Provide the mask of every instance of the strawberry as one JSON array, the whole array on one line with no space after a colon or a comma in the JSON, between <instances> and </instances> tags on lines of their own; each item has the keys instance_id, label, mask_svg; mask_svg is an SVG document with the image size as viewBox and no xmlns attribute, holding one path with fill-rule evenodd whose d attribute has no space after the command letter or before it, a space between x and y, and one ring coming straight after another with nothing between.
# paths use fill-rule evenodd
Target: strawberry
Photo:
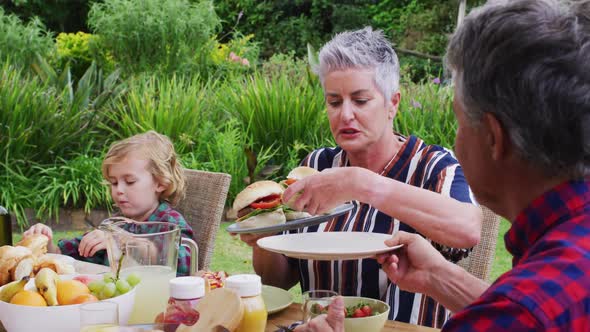
<instances>
[{"instance_id":1,"label":"strawberry","mask_svg":"<svg viewBox=\"0 0 590 332\"><path fill-rule=\"evenodd\" d=\"M361 309L366 316L371 316L372 314L372 310L370 306L366 305L364 305Z\"/></svg>"}]
</instances>

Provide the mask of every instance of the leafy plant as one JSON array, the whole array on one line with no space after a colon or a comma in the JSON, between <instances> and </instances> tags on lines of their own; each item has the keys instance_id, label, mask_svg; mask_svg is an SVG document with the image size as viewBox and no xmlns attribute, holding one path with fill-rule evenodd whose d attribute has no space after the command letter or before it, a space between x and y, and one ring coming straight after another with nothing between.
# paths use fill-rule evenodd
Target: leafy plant
<instances>
[{"instance_id":1,"label":"leafy plant","mask_svg":"<svg viewBox=\"0 0 590 332\"><path fill-rule=\"evenodd\" d=\"M82 205L85 212L89 213L92 208L98 206L109 207L111 203L109 191L102 178L101 169L102 158L97 156L90 156L86 154L80 154L67 161L59 158L57 163L51 166L37 166L33 168L36 172L35 176L37 179L35 189L38 194L35 203L38 218L52 216L58 219L60 207L77 207Z\"/></svg>"},{"instance_id":2,"label":"leafy plant","mask_svg":"<svg viewBox=\"0 0 590 332\"><path fill-rule=\"evenodd\" d=\"M137 72L159 70L165 72L172 72L191 62L200 48L207 44L209 39L217 29L219 20L213 9L213 5L208 1L192 3L187 0L105 0L104 3L94 3L89 14L88 22L93 31L101 36L101 41L112 54L114 59L128 72Z\"/></svg>"},{"instance_id":3,"label":"leafy plant","mask_svg":"<svg viewBox=\"0 0 590 332\"><path fill-rule=\"evenodd\" d=\"M60 33L56 39L56 64L58 68L65 68L68 64L73 76L76 80L80 78L91 65L95 61L103 71L111 72L115 69L110 55L99 48L99 36L81 32L76 33Z\"/></svg>"},{"instance_id":4,"label":"leafy plant","mask_svg":"<svg viewBox=\"0 0 590 332\"><path fill-rule=\"evenodd\" d=\"M276 78L284 75L294 80L298 80L308 75L309 66L307 62L303 59L296 57L294 51L287 53L279 53L275 54L262 64L261 73L264 77L272 78Z\"/></svg>"},{"instance_id":5,"label":"leafy plant","mask_svg":"<svg viewBox=\"0 0 590 332\"><path fill-rule=\"evenodd\" d=\"M26 224L26 217L25 208L29 208L34 206L35 199L38 197L38 193L35 189L34 180L24 174L23 168L19 164L9 165L0 162L0 204L6 208L11 213L15 215L18 224L22 226Z\"/></svg>"},{"instance_id":6,"label":"leafy plant","mask_svg":"<svg viewBox=\"0 0 590 332\"><path fill-rule=\"evenodd\" d=\"M277 152L272 162L277 165L283 165L289 156L288 149L296 140L314 146L318 146L331 136L325 111L323 93L317 81L309 81L307 77L301 77L297 79L284 75L272 78L268 78L256 73L244 81L237 81L229 82L224 88L219 90L218 100L224 109L239 120L243 129L252 139L254 152L260 151L266 147L273 146Z\"/></svg>"},{"instance_id":7,"label":"leafy plant","mask_svg":"<svg viewBox=\"0 0 590 332\"><path fill-rule=\"evenodd\" d=\"M29 19L37 16L47 27L53 31L65 32L80 31L87 31L85 23L90 4L102 0L53 0L49 1L45 0L3 0L2 5L7 11L15 14L22 18Z\"/></svg>"},{"instance_id":8,"label":"leafy plant","mask_svg":"<svg viewBox=\"0 0 590 332\"><path fill-rule=\"evenodd\" d=\"M111 138L122 139L152 129L168 136L176 143L177 153L186 153L192 150L198 140L202 139L202 129L207 121L216 121L219 116L210 110L214 99L210 97L217 85L216 81L202 82L199 77L187 78L173 75L169 78L153 76L140 76L130 81L128 92L112 103L111 110L105 113L109 121L101 124L102 129L110 133Z\"/></svg>"},{"instance_id":9,"label":"leafy plant","mask_svg":"<svg viewBox=\"0 0 590 332\"><path fill-rule=\"evenodd\" d=\"M419 84L421 85L410 84L403 87L401 103L398 112L394 121L394 126L395 130L405 135L415 135L419 137L429 144L436 144L449 148L453 148L454 144L454 140L457 124L452 108L453 92L452 87L433 83Z\"/></svg>"},{"instance_id":10,"label":"leafy plant","mask_svg":"<svg viewBox=\"0 0 590 332\"><path fill-rule=\"evenodd\" d=\"M228 195L228 202L231 202L240 191L250 182L247 157L243 150L248 145L250 140L241 129L239 124L236 119L231 119L218 128L211 127L213 124L209 124L211 130L206 132L209 134L198 141L201 146L194 151L203 151L200 153L191 152L182 156L182 159L185 166L191 168L231 174L232 178ZM253 172L258 175L276 152L272 147L262 148L257 157L257 164Z\"/></svg>"},{"instance_id":11,"label":"leafy plant","mask_svg":"<svg viewBox=\"0 0 590 332\"><path fill-rule=\"evenodd\" d=\"M5 14L4 8L0 7L0 63L10 60L14 64L26 68L36 59L36 53L44 57L48 56L53 49L54 46L51 34L46 29L39 19L35 18L31 19L27 24L23 23L17 16Z\"/></svg>"}]
</instances>

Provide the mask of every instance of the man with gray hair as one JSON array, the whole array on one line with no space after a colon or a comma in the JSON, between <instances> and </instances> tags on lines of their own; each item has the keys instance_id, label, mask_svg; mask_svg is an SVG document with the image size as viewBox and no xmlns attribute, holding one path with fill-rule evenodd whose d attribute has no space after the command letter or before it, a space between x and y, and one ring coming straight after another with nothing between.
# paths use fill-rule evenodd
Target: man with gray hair
<instances>
[{"instance_id":1,"label":"man with gray hair","mask_svg":"<svg viewBox=\"0 0 590 332\"><path fill-rule=\"evenodd\" d=\"M501 276L490 286L457 266L448 262L421 236L401 231L386 243L391 246L403 244L404 248L391 254L379 255L378 260L389 279L403 289L428 294L455 313L445 325L442 331L590 331L590 1L526 0L492 1L471 12L452 37L448 49L448 62L455 84L454 111L458 121L455 150L469 184L480 202L511 221L511 227L505 236L506 247L513 256L513 268ZM341 317L333 314L319 318L306 327L313 331L342 331Z\"/></svg>"}]
</instances>

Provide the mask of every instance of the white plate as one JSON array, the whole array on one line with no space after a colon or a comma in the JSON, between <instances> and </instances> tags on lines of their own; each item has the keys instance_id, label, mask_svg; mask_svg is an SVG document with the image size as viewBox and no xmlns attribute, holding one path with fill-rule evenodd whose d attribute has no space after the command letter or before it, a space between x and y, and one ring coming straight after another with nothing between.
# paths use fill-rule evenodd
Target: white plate
<instances>
[{"instance_id":1,"label":"white plate","mask_svg":"<svg viewBox=\"0 0 590 332\"><path fill-rule=\"evenodd\" d=\"M46 253L45 255L59 260L65 263L70 265L75 266L75 260L73 257L65 255L59 254L50 253Z\"/></svg>"},{"instance_id":2,"label":"white plate","mask_svg":"<svg viewBox=\"0 0 590 332\"><path fill-rule=\"evenodd\" d=\"M322 215L317 215L305 218L287 221L286 223L269 226L254 228L242 228L239 223L234 223L226 228L227 231L233 233L249 233L253 234L258 233L274 233L317 225L328 221L349 211L353 208L353 204L345 203L333 209L331 213Z\"/></svg>"},{"instance_id":3,"label":"white plate","mask_svg":"<svg viewBox=\"0 0 590 332\"><path fill-rule=\"evenodd\" d=\"M391 238L390 234L355 232L315 232L311 233L306 233L279 235L262 238L257 241L258 246L267 250L283 254L290 257L314 260L344 260L370 258L378 254L389 252L401 247L402 245L389 247L384 244L385 240Z\"/></svg>"},{"instance_id":4,"label":"white plate","mask_svg":"<svg viewBox=\"0 0 590 332\"><path fill-rule=\"evenodd\" d=\"M262 285L262 295L268 314L272 314L283 310L293 303L293 298L290 292L280 288L266 285Z\"/></svg>"}]
</instances>

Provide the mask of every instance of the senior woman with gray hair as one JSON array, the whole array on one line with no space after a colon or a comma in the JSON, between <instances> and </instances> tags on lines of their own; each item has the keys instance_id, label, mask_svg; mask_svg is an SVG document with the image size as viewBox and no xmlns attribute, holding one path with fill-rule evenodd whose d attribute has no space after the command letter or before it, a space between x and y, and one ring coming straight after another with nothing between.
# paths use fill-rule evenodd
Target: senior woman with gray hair
<instances>
[{"instance_id":1,"label":"senior woman with gray hair","mask_svg":"<svg viewBox=\"0 0 590 332\"><path fill-rule=\"evenodd\" d=\"M334 148L324 148L312 151L301 164L322 171L294 183L284 192L284 201L289 200L293 193L304 191L294 205L313 214L325 212L345 202L353 202L353 210L324 224L305 228L299 232L367 232L393 234L397 228L412 233L418 233L432 241L449 260L455 261L465 256L469 248L478 243L482 218L480 208L473 204L473 196L467 185L461 168L451 152L439 146L425 144L419 137L399 135L391 128L400 102L399 81L399 64L396 54L381 32L366 28L362 30L340 33L320 49L318 74L324 91L331 131L338 146ZM402 291L389 281L375 259L324 261L289 259L282 255L264 251L257 246L255 241L259 236L242 236L242 240L253 246L253 264L264 283L288 289L300 280L302 290L329 289L343 295L370 297L385 300L391 305L390 319L430 326L441 326L448 317L447 311L430 298L411 292Z\"/></svg>"},{"instance_id":2,"label":"senior woman with gray hair","mask_svg":"<svg viewBox=\"0 0 590 332\"><path fill-rule=\"evenodd\" d=\"M454 109L459 126L456 137L456 152L475 195L480 201L511 221L511 227L505 236L506 247L513 256L513 268L498 278L491 286L446 261L422 237L402 232L387 241L389 245L404 244L404 249L392 255L383 255L378 258L389 278L403 289L429 294L456 313L444 326L443 331L590 331L590 1L524 0L490 1L484 6L471 12L453 36L448 48L448 60L455 82ZM333 313L328 317L323 316L302 329L314 331L342 331L342 317Z\"/></svg>"}]
</instances>

